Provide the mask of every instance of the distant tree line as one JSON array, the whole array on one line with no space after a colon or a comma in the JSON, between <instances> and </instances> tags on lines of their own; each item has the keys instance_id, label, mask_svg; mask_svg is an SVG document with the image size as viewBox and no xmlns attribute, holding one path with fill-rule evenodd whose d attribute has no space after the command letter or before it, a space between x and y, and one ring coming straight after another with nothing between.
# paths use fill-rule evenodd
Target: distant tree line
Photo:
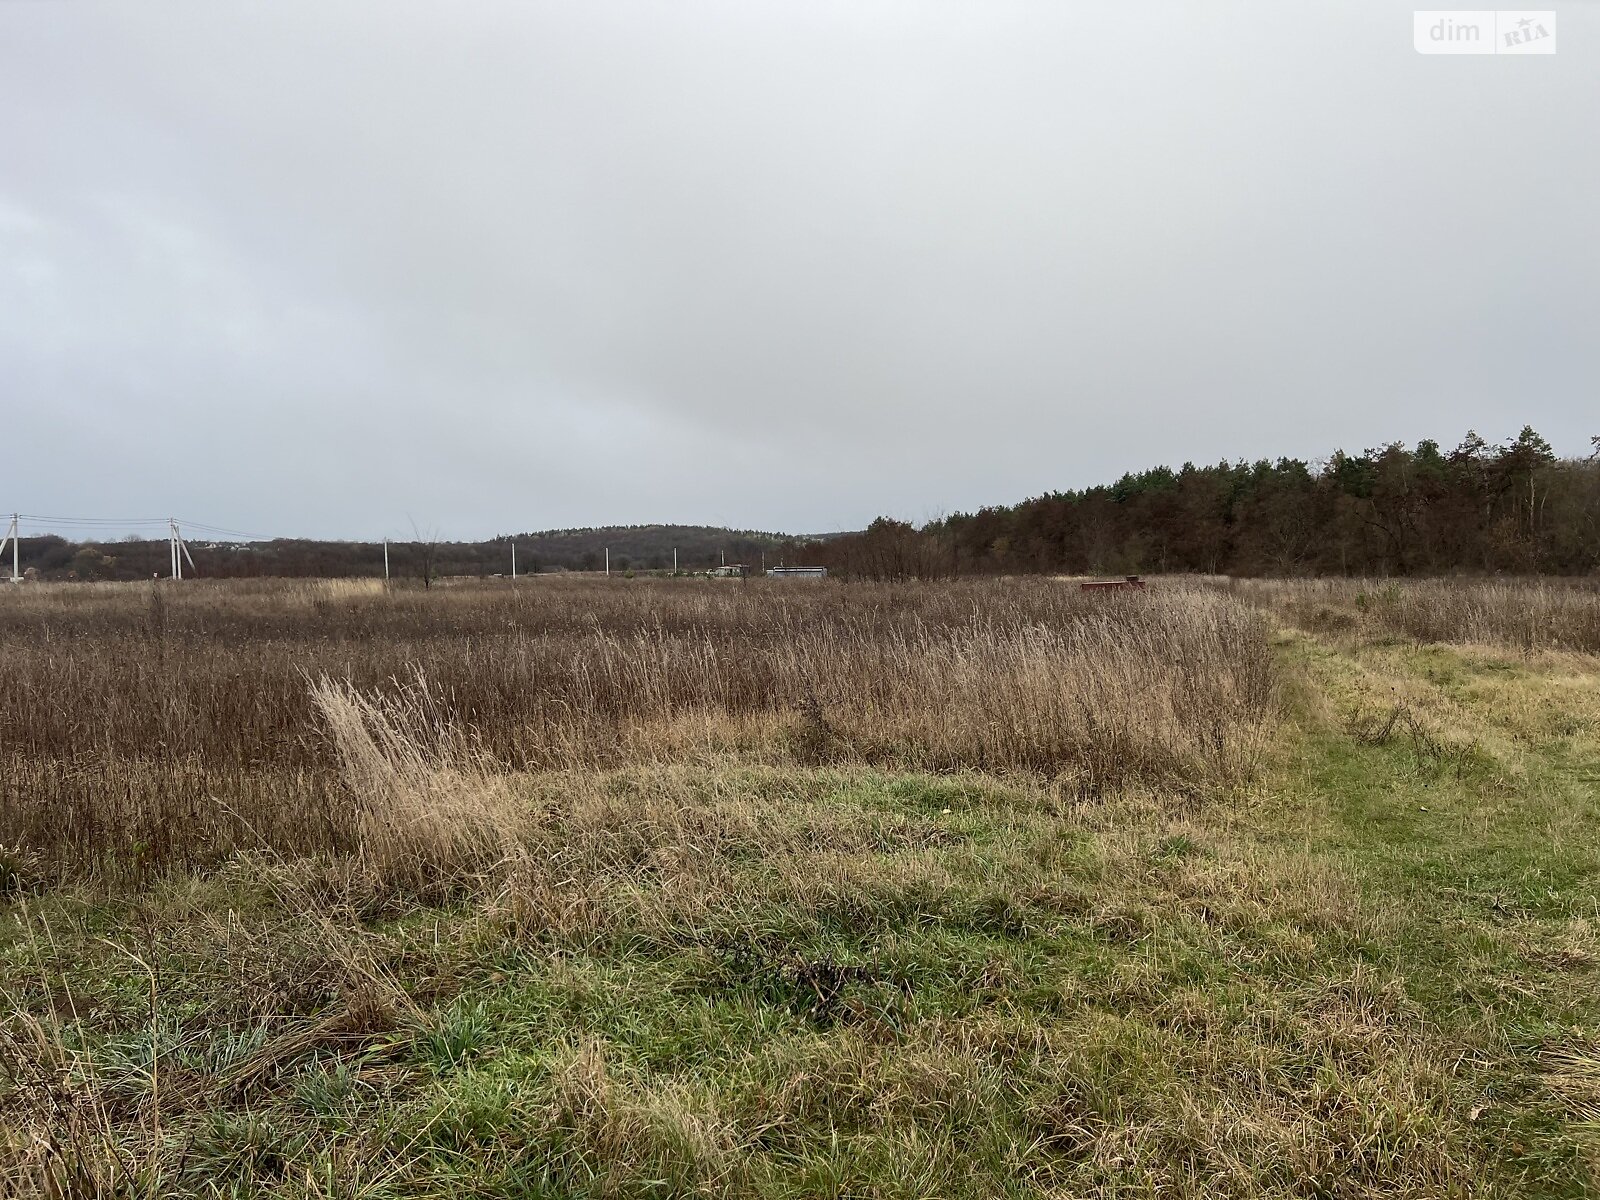
<instances>
[{"instance_id":1,"label":"distant tree line","mask_svg":"<svg viewBox=\"0 0 1600 1200\"><path fill-rule=\"evenodd\" d=\"M814 556L839 575L880 579L929 578L960 574L1026 573L1107 574L1182 572L1242 575L1416 575L1470 572L1585 574L1600 570L1600 437L1587 459L1563 459L1529 426L1515 438L1494 446L1472 431L1451 451L1428 439L1411 448L1397 442L1356 454L1339 451L1318 463L1289 458L1146 470L1105 486L1053 493L1014 504L958 514L919 528L887 518L818 547Z\"/></svg>"},{"instance_id":2,"label":"distant tree line","mask_svg":"<svg viewBox=\"0 0 1600 1200\"><path fill-rule=\"evenodd\" d=\"M519 572L600 570L609 546L612 571L670 571L676 546L680 571L701 571L722 563L822 565L839 577L890 580L1012 573L1108 574L1187 572L1240 575L1417 575L1500 572L1575 575L1600 571L1600 437L1587 458L1558 458L1545 438L1526 426L1517 437L1493 445L1472 431L1451 451L1428 439L1411 448L1397 443L1311 462L1289 458L1147 470L1106 485L1061 492L937 520L919 528L884 516L859 533L807 537L697 526L648 525L543 531L474 542L442 542L421 537L390 543L391 574L399 580L510 573L510 542L516 541ZM282 539L239 544L195 540L189 542L201 576L375 577L383 574L382 543ZM87 544L49 536L22 538L22 565L42 578L143 579L168 572L168 548L163 540Z\"/></svg>"},{"instance_id":3,"label":"distant tree line","mask_svg":"<svg viewBox=\"0 0 1600 1200\"><path fill-rule=\"evenodd\" d=\"M668 525L634 525L554 530L514 535L519 548L519 564L524 553L533 554L544 565L571 570L598 570L603 568L608 547L612 570L670 571L676 550L679 570L703 570L726 563L774 564L807 540L783 534L715 527Z\"/></svg>"},{"instance_id":4,"label":"distant tree line","mask_svg":"<svg viewBox=\"0 0 1600 1200\"><path fill-rule=\"evenodd\" d=\"M422 534L389 543L390 577L428 582L442 577L511 574L511 543L516 543L518 573L601 570L609 547L612 571L671 571L676 547L679 570L702 571L725 562L761 566L796 561L806 540L779 534L695 526L645 525L548 531L504 536L480 542L445 542ZM302 539L232 542L196 537L187 540L197 568L184 573L209 578L286 577L383 577L383 543ZM80 543L53 534L21 538L21 566L43 579L136 580L169 574L169 551L165 539ZM7 552L0 574L9 575L11 553Z\"/></svg>"}]
</instances>

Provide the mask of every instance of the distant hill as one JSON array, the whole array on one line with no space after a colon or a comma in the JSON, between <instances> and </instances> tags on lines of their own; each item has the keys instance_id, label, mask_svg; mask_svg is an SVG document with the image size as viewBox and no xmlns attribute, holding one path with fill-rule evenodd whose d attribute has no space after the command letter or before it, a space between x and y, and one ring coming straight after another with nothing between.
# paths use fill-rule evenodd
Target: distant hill
<instances>
[{"instance_id":1,"label":"distant hill","mask_svg":"<svg viewBox=\"0 0 1600 1200\"><path fill-rule=\"evenodd\" d=\"M609 547L612 569L671 569L675 549L680 570L702 569L725 562L759 563L763 557L776 561L800 546L834 535L800 535L702 526L653 524L537 531L514 534L520 561L538 562L542 568L595 569L602 567Z\"/></svg>"}]
</instances>

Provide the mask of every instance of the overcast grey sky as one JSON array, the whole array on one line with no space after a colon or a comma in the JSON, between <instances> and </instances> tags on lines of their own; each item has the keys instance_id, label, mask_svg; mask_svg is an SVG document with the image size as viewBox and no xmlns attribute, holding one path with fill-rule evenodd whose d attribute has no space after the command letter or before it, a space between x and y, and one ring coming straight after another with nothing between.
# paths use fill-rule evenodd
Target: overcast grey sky
<instances>
[{"instance_id":1,"label":"overcast grey sky","mask_svg":"<svg viewBox=\"0 0 1600 1200\"><path fill-rule=\"evenodd\" d=\"M1412 6L1388 3L755 2L396 3L392 0L101 4L0 0L0 509L88 516L183 515L256 533L368 537L423 527L461 538L557 526L678 520L807 532L860 526L881 512L914 519L1101 481L1156 463L1297 455L1433 436L1452 444L1470 425L1496 441L1530 421L1567 454L1600 432L1600 5L1563 5L1556 56L1419 56L1412 47Z\"/></svg>"}]
</instances>

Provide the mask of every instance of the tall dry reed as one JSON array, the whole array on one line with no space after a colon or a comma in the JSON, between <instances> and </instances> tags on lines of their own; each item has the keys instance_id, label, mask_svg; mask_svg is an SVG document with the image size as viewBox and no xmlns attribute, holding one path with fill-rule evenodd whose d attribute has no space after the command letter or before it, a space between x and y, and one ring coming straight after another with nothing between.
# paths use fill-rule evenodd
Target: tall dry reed
<instances>
[{"instance_id":1,"label":"tall dry reed","mask_svg":"<svg viewBox=\"0 0 1600 1200\"><path fill-rule=\"evenodd\" d=\"M767 761L863 761L910 768L1050 772L1092 790L1134 780L1175 784L1233 778L1250 768L1272 705L1272 672L1264 619L1253 608L1212 591L1170 584L1143 595L1092 595L1050 580L877 585L538 579L423 590L266 583L39 587L0 593L0 838L66 866L109 862L140 868L265 846L282 853L372 853L374 797L412 814L440 803L443 762L439 730L470 741L472 771L487 775L740 754Z\"/></svg>"},{"instance_id":2,"label":"tall dry reed","mask_svg":"<svg viewBox=\"0 0 1600 1200\"><path fill-rule=\"evenodd\" d=\"M348 835L362 868L381 888L425 891L480 873L508 857L516 845L519 826L518 806L507 778L473 748L471 741L438 706L424 676L420 676L393 694L373 698L360 695L346 682L321 678L311 685L311 698L336 750L351 828Z\"/></svg>"},{"instance_id":3,"label":"tall dry reed","mask_svg":"<svg viewBox=\"0 0 1600 1200\"><path fill-rule=\"evenodd\" d=\"M1320 632L1399 637L1414 641L1506 647L1529 653L1544 650L1600 653L1600 581L1577 579L1406 579L1238 580L1229 585L1236 594L1276 609L1300 626Z\"/></svg>"}]
</instances>

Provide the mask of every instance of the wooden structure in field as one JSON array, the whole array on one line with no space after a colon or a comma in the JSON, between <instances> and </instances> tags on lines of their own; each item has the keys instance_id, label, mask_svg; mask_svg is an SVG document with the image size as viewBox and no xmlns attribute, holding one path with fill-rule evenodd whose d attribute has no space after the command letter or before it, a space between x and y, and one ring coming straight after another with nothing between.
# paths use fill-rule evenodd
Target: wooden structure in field
<instances>
[{"instance_id":1,"label":"wooden structure in field","mask_svg":"<svg viewBox=\"0 0 1600 1200\"><path fill-rule=\"evenodd\" d=\"M1146 586L1145 582L1137 575L1129 575L1120 580L1087 581L1080 584L1081 591L1097 591L1144 590Z\"/></svg>"}]
</instances>

